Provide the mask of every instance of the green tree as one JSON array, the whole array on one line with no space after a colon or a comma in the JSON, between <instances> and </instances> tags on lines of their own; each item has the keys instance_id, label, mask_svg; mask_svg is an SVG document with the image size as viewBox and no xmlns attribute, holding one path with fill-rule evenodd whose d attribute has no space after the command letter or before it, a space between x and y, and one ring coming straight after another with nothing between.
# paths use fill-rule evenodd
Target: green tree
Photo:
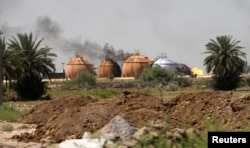
<instances>
[{"instance_id":1,"label":"green tree","mask_svg":"<svg viewBox=\"0 0 250 148\"><path fill-rule=\"evenodd\" d=\"M247 61L246 63L245 61L244 73L249 73L250 71L250 66Z\"/></svg>"},{"instance_id":2,"label":"green tree","mask_svg":"<svg viewBox=\"0 0 250 148\"><path fill-rule=\"evenodd\" d=\"M46 85L42 85L42 78L44 76L49 76L49 72L50 73L55 71L55 66L53 62L53 58L57 56L56 55L55 53L51 53L51 48L47 47L48 46L41 47L41 42L42 44L43 39L39 40L38 41L36 36L34 39L32 34L28 34L24 33L26 34L17 34L17 38L13 37L8 45L11 52L16 54L16 55L21 58L18 58L18 62L22 64L21 65L20 67L15 69L15 73L18 75L17 80L18 86L23 86L23 88L27 88L27 92L31 94L40 90L45 89L45 86ZM40 98L36 95L30 95L32 97L32 96L36 96L36 98L27 98L28 95L24 95L25 99L36 99ZM22 95L21 90L17 90L19 95ZM29 84L30 85L36 85L34 86L28 87L24 86ZM27 81L33 81L36 80L35 84ZM38 88L39 86L43 88ZM37 84L40 82L41 84ZM44 91L41 92L45 92L45 90Z\"/></svg>"},{"instance_id":3,"label":"green tree","mask_svg":"<svg viewBox=\"0 0 250 148\"><path fill-rule=\"evenodd\" d=\"M213 88L217 90L231 90L235 89L240 86L239 85L241 79L240 75L244 70L245 63L246 53L242 51L243 47L238 45L241 41L234 40L233 41L232 36L228 36L224 35L226 36L219 36L215 39L217 40L210 39L210 41L206 46L207 52L206 50L205 54L210 54L204 60L204 65L206 66L206 70L208 73L212 72L213 76Z\"/></svg>"},{"instance_id":4,"label":"green tree","mask_svg":"<svg viewBox=\"0 0 250 148\"><path fill-rule=\"evenodd\" d=\"M51 53L51 48L47 47L48 46L40 47L40 45L43 40L43 39L37 41L37 37L33 38L33 34L17 34L17 38L13 37L10 41L9 47L11 51L17 52L18 56L23 57L23 58L18 61L22 63L22 68L17 71L21 77L28 75L34 75L39 77L42 75L50 76L48 74L55 71L55 66L53 62L53 58L56 57L56 53Z\"/></svg>"},{"instance_id":5,"label":"green tree","mask_svg":"<svg viewBox=\"0 0 250 148\"><path fill-rule=\"evenodd\" d=\"M39 98L41 98L42 95L46 93L47 89L47 86L45 82L43 82L41 77L40 77L29 75L22 78L20 82L19 80L16 85L16 90L18 94L19 98L20 96L22 100L35 100Z\"/></svg>"},{"instance_id":6,"label":"green tree","mask_svg":"<svg viewBox=\"0 0 250 148\"><path fill-rule=\"evenodd\" d=\"M3 53L6 48L5 39L0 37L0 105L2 105L3 101L3 70L2 66L3 58Z\"/></svg>"},{"instance_id":7,"label":"green tree","mask_svg":"<svg viewBox=\"0 0 250 148\"><path fill-rule=\"evenodd\" d=\"M19 53L15 51L13 51L8 48L7 47L4 51L3 49L2 58L2 71L3 75L6 79L7 80L9 81L9 85L8 86L10 86L13 79L17 79L19 76L17 72L17 71L21 71L22 67L22 62L21 62L24 57L19 56ZM7 85L7 83L5 84Z\"/></svg>"}]
</instances>

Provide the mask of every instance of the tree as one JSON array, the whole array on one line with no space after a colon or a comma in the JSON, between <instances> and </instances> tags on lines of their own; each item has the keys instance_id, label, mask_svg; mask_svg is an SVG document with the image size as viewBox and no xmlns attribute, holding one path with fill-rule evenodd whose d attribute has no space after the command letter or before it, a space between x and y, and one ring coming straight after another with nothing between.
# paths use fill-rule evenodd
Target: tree
<instances>
[{"instance_id":1,"label":"tree","mask_svg":"<svg viewBox=\"0 0 250 148\"><path fill-rule=\"evenodd\" d=\"M8 49L5 40L5 38L0 38L0 68L1 66L0 73L0 80L1 84L0 96L1 96L0 100L0 104L2 104L3 100L2 98L3 94L3 77L4 77L9 80L11 80L13 78L17 78L18 76L15 72L18 68L19 66L20 68L21 63L19 59L20 57L16 55L17 54L13 52ZM7 87L7 83L6 81L6 85Z\"/></svg>"},{"instance_id":2,"label":"tree","mask_svg":"<svg viewBox=\"0 0 250 148\"><path fill-rule=\"evenodd\" d=\"M244 70L245 63L246 53L242 51L243 47L238 45L241 42L232 39L232 36L228 36L224 35L226 36L220 36L216 37L216 40L210 39L209 43L205 45L207 50L204 54L210 54L204 60L204 66L206 66L206 70L208 73L212 72L213 76L213 84L214 89L221 90L232 90L238 87L239 87L240 79L241 81L240 75Z\"/></svg>"},{"instance_id":3,"label":"tree","mask_svg":"<svg viewBox=\"0 0 250 148\"><path fill-rule=\"evenodd\" d=\"M17 57L22 57L18 59L21 64L21 67L15 69L15 73L18 74L17 80L18 86L23 86L23 88L27 88L27 92L32 94L33 93L37 91L35 90L40 90L45 87L45 85L42 85L42 76L48 76L49 78L49 73L54 72L55 70L55 66L53 62L53 57L56 57L56 54L50 52L51 48L47 47L48 46L40 47L40 45L43 40L43 39L39 40L38 41L36 36L34 39L32 34L28 34L24 33L26 34L17 34L17 38L13 37L13 39L11 39L9 44L9 48L12 53L16 53ZM27 99L38 99L38 98L37 95L29 95L32 97L32 96L36 96L37 98L24 98ZM36 86L26 87L24 86L29 84L30 85L34 85ZM33 81L36 80L35 84L31 82L30 83L27 81ZM18 94L22 95L22 93L18 91ZM42 88L38 88L39 86L42 87ZM41 85L37 83L39 83L40 81ZM29 96L25 95L25 97ZM44 92L46 91L41 91Z\"/></svg>"},{"instance_id":4,"label":"tree","mask_svg":"<svg viewBox=\"0 0 250 148\"><path fill-rule=\"evenodd\" d=\"M5 39L0 37L0 105L2 105L3 101L3 70L2 65L3 57L3 53L6 48Z\"/></svg>"},{"instance_id":5,"label":"tree","mask_svg":"<svg viewBox=\"0 0 250 148\"><path fill-rule=\"evenodd\" d=\"M16 85L16 90L18 94L19 98L20 96L22 100L35 100L39 98L44 94L46 93L47 89L47 84L44 82L43 82L41 77L39 77L30 75L22 78L22 80L17 82Z\"/></svg>"},{"instance_id":6,"label":"tree","mask_svg":"<svg viewBox=\"0 0 250 148\"><path fill-rule=\"evenodd\" d=\"M250 71L250 66L247 61L246 63L245 61L244 73L249 73Z\"/></svg>"},{"instance_id":7,"label":"tree","mask_svg":"<svg viewBox=\"0 0 250 148\"><path fill-rule=\"evenodd\" d=\"M14 51L20 56L25 58L21 59L22 65L22 69L19 70L22 70L17 72L20 72L19 78L20 76L31 75L39 76L44 75L49 76L49 72L50 73L55 71L55 66L53 62L53 57L56 57L56 54L50 52L51 48L47 46L40 47L40 45L43 40L43 39L37 41L37 37L33 38L33 34L17 34L17 38L13 37L13 38L10 42L9 47L11 51Z\"/></svg>"},{"instance_id":8,"label":"tree","mask_svg":"<svg viewBox=\"0 0 250 148\"><path fill-rule=\"evenodd\" d=\"M22 62L21 62L24 57L19 56L19 53L14 51L12 51L8 48L7 47L4 51L3 49L2 58L2 70L3 76L7 79L5 80L9 80L9 85L7 86L10 86L13 79L17 79L19 76L17 72L17 71L21 71L22 67Z\"/></svg>"}]
</instances>

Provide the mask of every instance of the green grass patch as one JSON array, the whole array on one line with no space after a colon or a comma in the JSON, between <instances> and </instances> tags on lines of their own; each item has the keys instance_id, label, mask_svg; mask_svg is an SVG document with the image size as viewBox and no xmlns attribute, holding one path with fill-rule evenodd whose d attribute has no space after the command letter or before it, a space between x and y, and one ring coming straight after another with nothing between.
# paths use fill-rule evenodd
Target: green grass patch
<instances>
[{"instance_id":1,"label":"green grass patch","mask_svg":"<svg viewBox=\"0 0 250 148\"><path fill-rule=\"evenodd\" d=\"M26 125L22 125L17 128L19 129L26 129L30 128Z\"/></svg>"},{"instance_id":2,"label":"green grass patch","mask_svg":"<svg viewBox=\"0 0 250 148\"><path fill-rule=\"evenodd\" d=\"M248 121L246 127L242 130L245 131L249 132L250 130L250 121Z\"/></svg>"},{"instance_id":3,"label":"green grass patch","mask_svg":"<svg viewBox=\"0 0 250 148\"><path fill-rule=\"evenodd\" d=\"M3 131L8 132L14 131L12 130L14 129L13 126L11 124L7 124L3 126Z\"/></svg>"},{"instance_id":4,"label":"green grass patch","mask_svg":"<svg viewBox=\"0 0 250 148\"><path fill-rule=\"evenodd\" d=\"M76 95L85 96L94 96L98 98L107 98L121 95L122 94L122 90L109 88L104 88L106 89L94 89L86 90L88 89L74 90L52 90L52 89L46 92L52 97L52 99L57 97L64 96Z\"/></svg>"},{"instance_id":5,"label":"green grass patch","mask_svg":"<svg viewBox=\"0 0 250 148\"><path fill-rule=\"evenodd\" d=\"M172 91L174 90L170 90L166 88L145 88L139 91L141 91L141 92L150 94L163 100L169 100L179 95L189 93L199 92L203 92L206 90L199 90L192 88L182 88L178 90ZM211 90L207 90L205 91L209 91Z\"/></svg>"},{"instance_id":6,"label":"green grass patch","mask_svg":"<svg viewBox=\"0 0 250 148\"><path fill-rule=\"evenodd\" d=\"M178 148L207 148L208 143L207 138L208 137L203 137L202 139L199 137L190 135L190 136L187 137L187 139L184 139L178 144L177 145Z\"/></svg>"},{"instance_id":7,"label":"green grass patch","mask_svg":"<svg viewBox=\"0 0 250 148\"><path fill-rule=\"evenodd\" d=\"M94 95L101 98L107 98L121 95L122 91L121 93L121 90L111 89L99 89L95 91L92 91L88 92L92 94L90 95Z\"/></svg>"},{"instance_id":8,"label":"green grass patch","mask_svg":"<svg viewBox=\"0 0 250 148\"><path fill-rule=\"evenodd\" d=\"M15 122L19 120L22 116L28 113L28 110L23 110L21 111L4 103L3 105L0 105L0 120L10 122Z\"/></svg>"},{"instance_id":9,"label":"green grass patch","mask_svg":"<svg viewBox=\"0 0 250 148\"><path fill-rule=\"evenodd\" d=\"M151 127L150 125L144 130L144 134L140 136L137 140L138 143L133 147L153 148L151 147L158 148L206 148L208 143L207 138L207 132L197 131L190 129L182 129L185 130L184 133L180 132L176 132L170 131L172 130L168 128L168 120L167 118L166 123L162 128L156 127Z\"/></svg>"}]
</instances>

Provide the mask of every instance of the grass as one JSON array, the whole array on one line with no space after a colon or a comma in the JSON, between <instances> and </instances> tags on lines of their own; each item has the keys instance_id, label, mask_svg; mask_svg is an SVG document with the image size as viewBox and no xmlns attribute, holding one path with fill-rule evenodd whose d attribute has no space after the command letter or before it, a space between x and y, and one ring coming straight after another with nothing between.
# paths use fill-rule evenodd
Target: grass
<instances>
[{"instance_id":1,"label":"grass","mask_svg":"<svg viewBox=\"0 0 250 148\"><path fill-rule=\"evenodd\" d=\"M102 98L107 98L117 96L122 94L122 91L117 89L118 90L114 89L99 89L95 91L92 91L88 92L92 94L90 95L94 95Z\"/></svg>"},{"instance_id":2,"label":"grass","mask_svg":"<svg viewBox=\"0 0 250 148\"><path fill-rule=\"evenodd\" d=\"M28 111L26 110L22 110L22 111L8 105L4 103L3 105L0 105L0 120L10 122L15 122L19 120L22 116L28 113Z\"/></svg>"},{"instance_id":3,"label":"grass","mask_svg":"<svg viewBox=\"0 0 250 148\"><path fill-rule=\"evenodd\" d=\"M203 91L205 90L198 90L191 88L182 88L178 90L173 91L168 89L160 88L144 88L140 89L126 88L119 89L118 87L117 89L111 88L105 88L103 89L99 88L97 89L93 89L69 90L50 89L47 91L47 95L48 95L52 98L56 98L62 96L76 95L85 96L94 96L98 98L107 98L121 95L123 90L140 91L144 93L148 93L161 99L168 100L172 98L181 94L194 92Z\"/></svg>"},{"instance_id":4,"label":"grass","mask_svg":"<svg viewBox=\"0 0 250 148\"><path fill-rule=\"evenodd\" d=\"M200 137L195 136L191 136L186 139L181 141L180 144L177 145L178 148L207 148L208 143L207 138L208 137L203 137L203 139L198 138Z\"/></svg>"},{"instance_id":5,"label":"grass","mask_svg":"<svg viewBox=\"0 0 250 148\"><path fill-rule=\"evenodd\" d=\"M142 92L147 93L148 93L159 98L163 100L169 100L177 96L182 94L189 93L197 92L212 91L208 89L206 90L198 90L194 88L181 88L177 90L173 91L169 90L170 89L158 88L145 88L141 90Z\"/></svg>"},{"instance_id":6,"label":"grass","mask_svg":"<svg viewBox=\"0 0 250 148\"><path fill-rule=\"evenodd\" d=\"M7 124L3 126L3 131L8 132L9 132L13 131L14 127L10 124Z\"/></svg>"},{"instance_id":7,"label":"grass","mask_svg":"<svg viewBox=\"0 0 250 148\"><path fill-rule=\"evenodd\" d=\"M19 129L26 129L30 128L26 125L22 125L17 128Z\"/></svg>"},{"instance_id":8,"label":"grass","mask_svg":"<svg viewBox=\"0 0 250 148\"><path fill-rule=\"evenodd\" d=\"M244 131L249 132L250 130L250 120L249 122L248 120L247 125L243 130Z\"/></svg>"},{"instance_id":9,"label":"grass","mask_svg":"<svg viewBox=\"0 0 250 148\"><path fill-rule=\"evenodd\" d=\"M94 96L98 98L107 98L117 96L122 94L122 90L116 89L107 88L103 89L95 89L85 90L87 89L79 90L51 90L53 89L48 90L47 94L51 96L53 98L59 97L62 96L76 95L87 96Z\"/></svg>"},{"instance_id":10,"label":"grass","mask_svg":"<svg viewBox=\"0 0 250 148\"><path fill-rule=\"evenodd\" d=\"M195 133L197 132L190 130L186 130L183 134L176 132L178 133L171 133L171 130L169 130L168 125L168 121L167 119L165 125L161 128L156 127L148 126L143 135L138 139L137 138L138 144L134 147L153 148L151 147L158 148L174 148L172 147L179 148L206 148L208 143L207 138L207 133Z\"/></svg>"}]
</instances>

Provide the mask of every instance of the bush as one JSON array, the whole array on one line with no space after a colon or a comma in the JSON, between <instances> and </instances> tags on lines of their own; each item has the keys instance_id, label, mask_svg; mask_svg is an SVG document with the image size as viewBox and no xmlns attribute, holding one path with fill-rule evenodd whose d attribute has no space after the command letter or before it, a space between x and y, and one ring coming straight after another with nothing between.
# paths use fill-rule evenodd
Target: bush
<instances>
[{"instance_id":1,"label":"bush","mask_svg":"<svg viewBox=\"0 0 250 148\"><path fill-rule=\"evenodd\" d=\"M63 86L63 87L67 89L72 88L87 88L91 87L96 86L96 78L93 74L86 72L82 72L84 73L81 73L75 78L69 81L66 81Z\"/></svg>"},{"instance_id":2,"label":"bush","mask_svg":"<svg viewBox=\"0 0 250 148\"><path fill-rule=\"evenodd\" d=\"M213 76L212 79L212 86L214 90L225 90L225 91L229 90L233 90L239 87L242 79L241 78L240 76L236 75L232 75L228 76L223 76L219 77Z\"/></svg>"},{"instance_id":3,"label":"bush","mask_svg":"<svg viewBox=\"0 0 250 148\"><path fill-rule=\"evenodd\" d=\"M167 70L166 69L159 66L156 66L150 69L146 69L139 75L137 79L142 80L140 81L151 82L168 82L172 80L173 80L174 74L171 72Z\"/></svg>"},{"instance_id":4,"label":"bush","mask_svg":"<svg viewBox=\"0 0 250 148\"><path fill-rule=\"evenodd\" d=\"M42 82L42 78L36 76L28 75L30 76L26 76L21 79L17 81L16 86L16 91L18 95L18 97L22 100L35 100L39 99L46 93L47 89L47 84L44 82Z\"/></svg>"},{"instance_id":5,"label":"bush","mask_svg":"<svg viewBox=\"0 0 250 148\"><path fill-rule=\"evenodd\" d=\"M245 81L245 82L249 88L250 86L250 78L246 78Z\"/></svg>"},{"instance_id":6,"label":"bush","mask_svg":"<svg viewBox=\"0 0 250 148\"><path fill-rule=\"evenodd\" d=\"M178 86L183 87L187 87L192 85L192 81L189 81L191 80L187 77L182 76L184 75L179 75L175 77L174 80L178 85Z\"/></svg>"}]
</instances>

